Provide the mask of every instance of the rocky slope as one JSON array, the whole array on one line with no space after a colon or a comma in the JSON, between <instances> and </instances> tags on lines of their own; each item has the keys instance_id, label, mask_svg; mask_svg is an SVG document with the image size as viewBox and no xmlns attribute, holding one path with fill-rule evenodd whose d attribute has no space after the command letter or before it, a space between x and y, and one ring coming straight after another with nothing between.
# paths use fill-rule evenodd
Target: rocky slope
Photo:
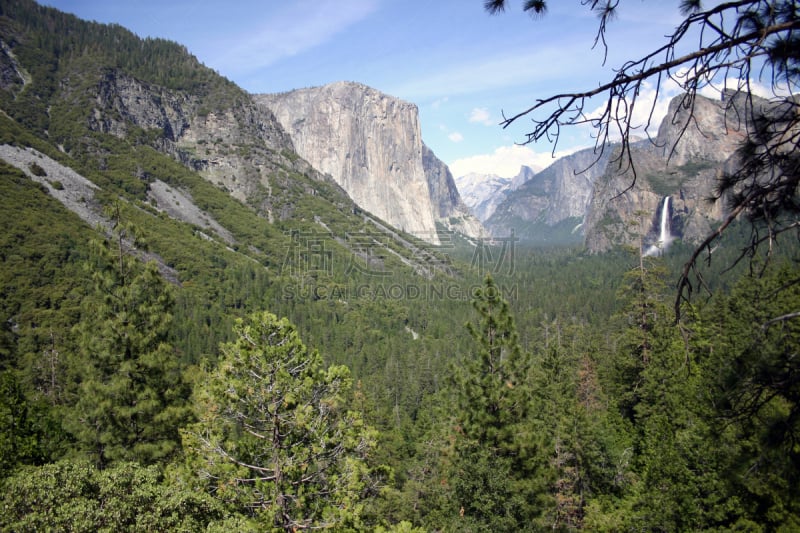
<instances>
[{"instance_id":1,"label":"rocky slope","mask_svg":"<svg viewBox=\"0 0 800 533\"><path fill-rule=\"evenodd\" d=\"M656 240L660 221L660 207L665 197L671 196L669 220L673 236L689 242L699 242L724 214L724 201L709 202L718 179L726 166L733 164L731 159L744 135L740 117L746 116L745 96L728 93L721 102L698 96L688 106L681 96L673 99L654 143L639 143L632 148L636 171L634 188L629 188L635 177L629 168L622 172L611 164L596 181L585 219L587 250L598 253L619 244L637 244L643 235L644 246L649 246ZM689 122L690 112L694 118Z\"/></svg>"},{"instance_id":2,"label":"rocky slope","mask_svg":"<svg viewBox=\"0 0 800 533\"><path fill-rule=\"evenodd\" d=\"M457 232L470 237L479 238L488 236L482 224L472 213L461 197L452 174L447 165L436 157L433 151L423 144L423 166L436 219L449 231Z\"/></svg>"},{"instance_id":3,"label":"rocky slope","mask_svg":"<svg viewBox=\"0 0 800 533\"><path fill-rule=\"evenodd\" d=\"M45 155L32 148L26 148L4 144L0 148L0 159L22 171L31 179L39 183L46 188L49 194L60 201L65 207L75 213L88 224L93 227L101 226L105 229L110 228L110 223L103 215L100 205L95 199L95 191L99 190L96 185L71 169L62 165Z\"/></svg>"},{"instance_id":4,"label":"rocky slope","mask_svg":"<svg viewBox=\"0 0 800 533\"><path fill-rule=\"evenodd\" d=\"M102 205L96 198L99 187L70 168L63 165L35 149L30 147L22 147L3 144L0 148L0 159L23 172L28 178L38 183L52 196L68 209L93 228L99 228L109 233L114 224L103 212ZM149 251L137 250L133 243L126 239L123 243L145 260L155 260L161 273L168 281L179 284L179 274L157 254ZM230 237L229 232L216 222L204 216L202 220L191 220L215 231L224 232ZM192 205L195 211L200 211Z\"/></svg>"},{"instance_id":5,"label":"rocky slope","mask_svg":"<svg viewBox=\"0 0 800 533\"><path fill-rule=\"evenodd\" d=\"M199 173L206 179L230 192L234 197L263 211L271 219L288 217L287 211L273 215L275 200L271 194L271 180L286 178L287 173L292 171L325 179L303 159L291 156L294 150L291 140L269 110L258 106L244 95L227 106L214 110L207 109L199 98L189 93L171 90L139 80L118 70L109 69L92 89L94 94L93 105L88 122L91 130L114 135L123 139L134 133L133 127L158 133L153 143L159 150L169 154Z\"/></svg>"},{"instance_id":6,"label":"rocky slope","mask_svg":"<svg viewBox=\"0 0 800 533\"><path fill-rule=\"evenodd\" d=\"M418 113L416 106L357 83L339 82L327 86L296 90L286 93L254 96L255 100L265 108L271 110L288 133L298 154L322 172L330 175L360 206L395 226L430 242L437 242L436 221L443 219L449 220L452 212L459 212L461 217L470 216L458 207L457 191L448 182L448 173L442 171L438 163L431 163L426 170ZM461 227L477 229L477 225L471 221ZM435 183L428 182L429 175Z\"/></svg>"},{"instance_id":7,"label":"rocky slope","mask_svg":"<svg viewBox=\"0 0 800 533\"><path fill-rule=\"evenodd\" d=\"M26 0L4 5L0 23L0 158L41 179L43 187L91 226L108 225L100 207L119 200L150 223L160 219L177 221L147 227L170 235L161 239L155 253L170 254L172 234L180 232L221 251L243 255L267 268L272 275L300 276L314 266L300 248L313 245L309 235L325 242L327 254L342 268L365 257L380 257L382 268L406 268L427 275L444 260L427 247L411 240L368 213L356 209L355 203L340 186L297 154L291 138L269 109L257 104L251 95L206 67L179 44L157 39L141 39L122 27L91 23ZM422 164L422 146L419 140L417 156L423 197L431 198ZM450 196L444 171L435 190L443 199ZM366 243L346 236L376 233L380 235ZM380 119L369 115L362 126L369 127ZM329 277L343 273L330 269L322 271Z\"/></svg>"},{"instance_id":8,"label":"rocky slope","mask_svg":"<svg viewBox=\"0 0 800 533\"><path fill-rule=\"evenodd\" d=\"M524 167L522 172L514 179L511 187L485 224L493 235L506 235L513 230L522 238L526 238L526 230L533 224L542 224L546 226L554 226L568 219L582 219L587 208L595 180L604 171L610 150L600 154L591 149L586 149L559 159L541 172L534 173Z\"/></svg>"}]
</instances>

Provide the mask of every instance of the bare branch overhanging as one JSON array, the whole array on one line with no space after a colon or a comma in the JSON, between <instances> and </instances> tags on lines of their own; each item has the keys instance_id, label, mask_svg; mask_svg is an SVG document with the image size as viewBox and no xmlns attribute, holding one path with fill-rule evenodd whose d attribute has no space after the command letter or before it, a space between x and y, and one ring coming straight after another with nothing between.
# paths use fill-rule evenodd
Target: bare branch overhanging
<instances>
[{"instance_id":1,"label":"bare branch overhanging","mask_svg":"<svg viewBox=\"0 0 800 533\"><path fill-rule=\"evenodd\" d=\"M665 44L640 58L623 64L610 81L590 90L562 93L539 99L529 108L502 119L504 129L524 117L555 108L543 118L532 118L533 128L526 135L522 145L545 140L553 143L554 152L564 126L589 125L596 130L595 147L600 156L612 140L618 139L619 147L609 164L621 173L631 170L632 181L622 194L635 187L636 171L631 151L634 130L644 131L652 143L648 129L653 125L655 106L665 81L670 80L684 91L680 107L685 110L677 139L670 148L670 157L683 134L694 122L694 101L700 89L736 79L735 93L744 93L745 109L737 109L732 102L726 105L726 114L746 135L746 140L738 152L739 168L723 177L714 200L727 199L728 210L720 225L701 242L685 265L678 283L675 310L679 318L682 303L689 300L695 287L706 287L696 266L705 252L705 262L710 262L713 245L736 219L745 216L752 222L766 225L766 236L754 231L739 259L754 255L758 247L765 247L769 258L777 235L798 227L797 218L800 211L797 189L800 182L800 111L793 92L797 91L800 77L800 5L790 0L742 0L722 2L705 10L699 0L685 0L679 3L684 20L666 40ZM595 44L606 47L605 32L621 0L583 0L582 4L598 14L599 21ZM643 126L630 123L646 83L650 83L655 94ZM752 81L766 80L776 98L765 105L756 105L752 93ZM592 98L605 94L605 103L594 113L585 108ZM678 50L692 43L691 52L678 54Z\"/></svg>"}]
</instances>

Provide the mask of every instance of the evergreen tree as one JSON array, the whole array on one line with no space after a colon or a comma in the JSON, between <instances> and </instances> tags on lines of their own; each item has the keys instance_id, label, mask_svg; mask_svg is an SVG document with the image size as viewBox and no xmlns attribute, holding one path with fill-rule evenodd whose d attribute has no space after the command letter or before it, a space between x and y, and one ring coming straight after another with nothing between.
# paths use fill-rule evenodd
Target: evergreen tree
<instances>
[{"instance_id":1,"label":"evergreen tree","mask_svg":"<svg viewBox=\"0 0 800 533\"><path fill-rule=\"evenodd\" d=\"M583 433L590 429L591 424L578 401L579 352L574 345L567 346L567 337L573 335L569 328L555 319L548 327L555 330L554 341L546 340L531 380L535 387L538 416L544 422L543 427L551 444L549 465L554 475L550 489L554 497L542 518L544 524L555 530L578 530L582 526L584 482L584 460L581 443ZM592 394L584 390L584 396Z\"/></svg>"},{"instance_id":2,"label":"evergreen tree","mask_svg":"<svg viewBox=\"0 0 800 533\"><path fill-rule=\"evenodd\" d=\"M670 312L665 303L665 280L667 272L663 262L653 257L644 257L639 251L638 256L638 265L625 273L617 297L621 304L620 310L616 317L620 321L621 329L618 339L617 355L614 360L614 377L613 382L614 392L623 416L632 420L635 416L635 407L640 400L644 369L649 365L653 356L655 340L659 329L667 326Z\"/></svg>"},{"instance_id":3,"label":"evergreen tree","mask_svg":"<svg viewBox=\"0 0 800 533\"><path fill-rule=\"evenodd\" d=\"M718 445L726 453L720 462L722 474L731 485L730 493L738 505L729 512L739 526L761 524L771 530L797 530L800 526L800 505L796 491L800 478L800 363L797 355L800 350L800 324L798 312L800 297L796 267L774 266L761 279L745 278L727 296L719 298L704 313L702 326L704 335L697 343L704 357L704 386L709 392L712 428Z\"/></svg>"},{"instance_id":4,"label":"evergreen tree","mask_svg":"<svg viewBox=\"0 0 800 533\"><path fill-rule=\"evenodd\" d=\"M19 464L41 464L46 458L42 441L41 428L44 415L38 407L24 397L24 393L13 372L9 371L0 372L0 480L4 477Z\"/></svg>"},{"instance_id":5,"label":"evergreen tree","mask_svg":"<svg viewBox=\"0 0 800 533\"><path fill-rule=\"evenodd\" d=\"M621 322L611 388L621 415L628 422L632 440L631 474L622 494L623 500L610 512L617 521L615 527L663 531L703 530L714 524L713 510L722 509L724 497L715 470L717 466L717 452L709 445L714 438L708 431L701 405L702 390L698 381L698 367L666 301L666 270L659 259L640 257L639 264L625 275L619 294L623 306L618 317Z\"/></svg>"},{"instance_id":6,"label":"evergreen tree","mask_svg":"<svg viewBox=\"0 0 800 533\"><path fill-rule=\"evenodd\" d=\"M236 341L223 345L219 366L197 385L196 405L199 422L184 434L192 463L209 482L209 488L218 498L252 514L261 525L271 530L294 531L298 529L329 527L346 530L357 525L363 505L361 500L368 474L365 458L375 444L375 434L362 420L360 413L348 409L346 401L352 384L347 366L332 366L325 370L319 353L306 349L292 323L266 312L256 312L235 325Z\"/></svg>"},{"instance_id":7,"label":"evergreen tree","mask_svg":"<svg viewBox=\"0 0 800 533\"><path fill-rule=\"evenodd\" d=\"M453 465L452 486L459 516L458 530L522 531L530 529L543 508L543 497L547 481L543 473L539 438L542 434L535 421L531 409L531 392L527 382L531 356L521 350L513 318L492 277L487 275L484 286L477 291L473 304L480 317L478 325L468 323L467 328L477 345L477 354L463 361L463 366L455 376L457 394L455 419L457 423Z\"/></svg>"},{"instance_id":8,"label":"evergreen tree","mask_svg":"<svg viewBox=\"0 0 800 533\"><path fill-rule=\"evenodd\" d=\"M183 382L176 354L168 341L173 300L171 288L162 278L154 260L143 265L135 252L144 246L131 226L122 224L118 204L113 212L116 221L111 238L93 242L91 263L92 289L82 302L81 321L75 328L79 353L76 365L80 381L77 400L64 425L81 447L101 468L113 461L124 460L154 463L172 455L179 448L180 438L178 428L186 421L189 412L187 403L188 389Z\"/></svg>"}]
</instances>

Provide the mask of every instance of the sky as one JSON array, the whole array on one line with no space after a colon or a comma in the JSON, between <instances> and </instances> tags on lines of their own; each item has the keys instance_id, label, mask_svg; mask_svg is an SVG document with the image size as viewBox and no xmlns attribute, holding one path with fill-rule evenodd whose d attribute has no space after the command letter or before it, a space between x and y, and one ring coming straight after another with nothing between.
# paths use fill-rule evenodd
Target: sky
<instances>
[{"instance_id":1,"label":"sky","mask_svg":"<svg viewBox=\"0 0 800 533\"><path fill-rule=\"evenodd\" d=\"M522 11L523 0L509 0L506 12L492 16L484 10L482 0L111 0L46 0L42 3L92 21L121 24L141 37L165 38L185 45L200 61L251 93L270 93L354 80L418 106L423 140L457 177L472 172L514 177L522 164L544 169L556 156L593 145L590 129L576 127L563 131L558 146L545 142L521 146L532 122L524 117L504 130L499 124L503 116L525 110L538 99L563 92L591 89L613 77L613 69L661 44L680 21L676 1L644 0L623 3L619 16L608 28L608 57L603 65L603 48L593 46L598 20L579 0L551 0L547 16L535 19ZM667 90L657 108L663 113L671 92Z\"/></svg>"}]
</instances>

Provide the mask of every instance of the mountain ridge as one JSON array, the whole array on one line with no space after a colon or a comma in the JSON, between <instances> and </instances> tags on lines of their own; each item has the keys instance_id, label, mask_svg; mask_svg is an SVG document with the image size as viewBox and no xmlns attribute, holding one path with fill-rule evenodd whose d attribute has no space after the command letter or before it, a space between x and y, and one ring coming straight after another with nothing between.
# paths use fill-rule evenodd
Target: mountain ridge
<instances>
[{"instance_id":1,"label":"mountain ridge","mask_svg":"<svg viewBox=\"0 0 800 533\"><path fill-rule=\"evenodd\" d=\"M587 208L596 177L602 173L608 160L610 149L598 154L593 148L587 148L558 159L542 171L522 173L514 179L514 187L508 191L485 224L494 235L504 235L514 231L517 236L524 240L535 240L536 236L530 234L531 229L547 232L547 227L554 227L567 219L582 220Z\"/></svg>"},{"instance_id":2,"label":"mountain ridge","mask_svg":"<svg viewBox=\"0 0 800 533\"><path fill-rule=\"evenodd\" d=\"M0 19L0 102L5 126L0 144L33 146L97 185L101 203L113 202L116 196L150 215L161 213L194 228L196 237L217 236L220 246L232 248L278 273L285 261L283 250L293 248L292 233L325 235L340 255L357 257L362 249L344 236L367 231L378 218L362 216L346 192L296 153L292 141L270 111L254 103L252 96L201 64L182 45L158 39L141 39L122 27L88 22L28 0L4 5ZM410 264L419 272L418 246L412 249L390 236L372 243L402 256L397 264ZM226 193L233 202L219 196Z\"/></svg>"},{"instance_id":3,"label":"mountain ridge","mask_svg":"<svg viewBox=\"0 0 800 533\"><path fill-rule=\"evenodd\" d=\"M678 239L698 244L725 215L725 198L709 203L721 175L736 166L735 153L744 137L743 120L747 120L749 106L765 106L766 99L726 90L719 101L699 95L690 100L685 94L673 97L655 139L634 141L630 146L633 167L619 167L619 146L610 143L598 153L594 148L588 148L560 158L540 172L531 172L523 167L518 175L509 179L473 174L456 179L467 202L492 235L499 237L514 233L515 237L530 244L559 242L582 243L590 253L606 252L619 245L633 245L641 241L645 249L657 244L661 211L665 197L670 196L670 225Z\"/></svg>"}]
</instances>

